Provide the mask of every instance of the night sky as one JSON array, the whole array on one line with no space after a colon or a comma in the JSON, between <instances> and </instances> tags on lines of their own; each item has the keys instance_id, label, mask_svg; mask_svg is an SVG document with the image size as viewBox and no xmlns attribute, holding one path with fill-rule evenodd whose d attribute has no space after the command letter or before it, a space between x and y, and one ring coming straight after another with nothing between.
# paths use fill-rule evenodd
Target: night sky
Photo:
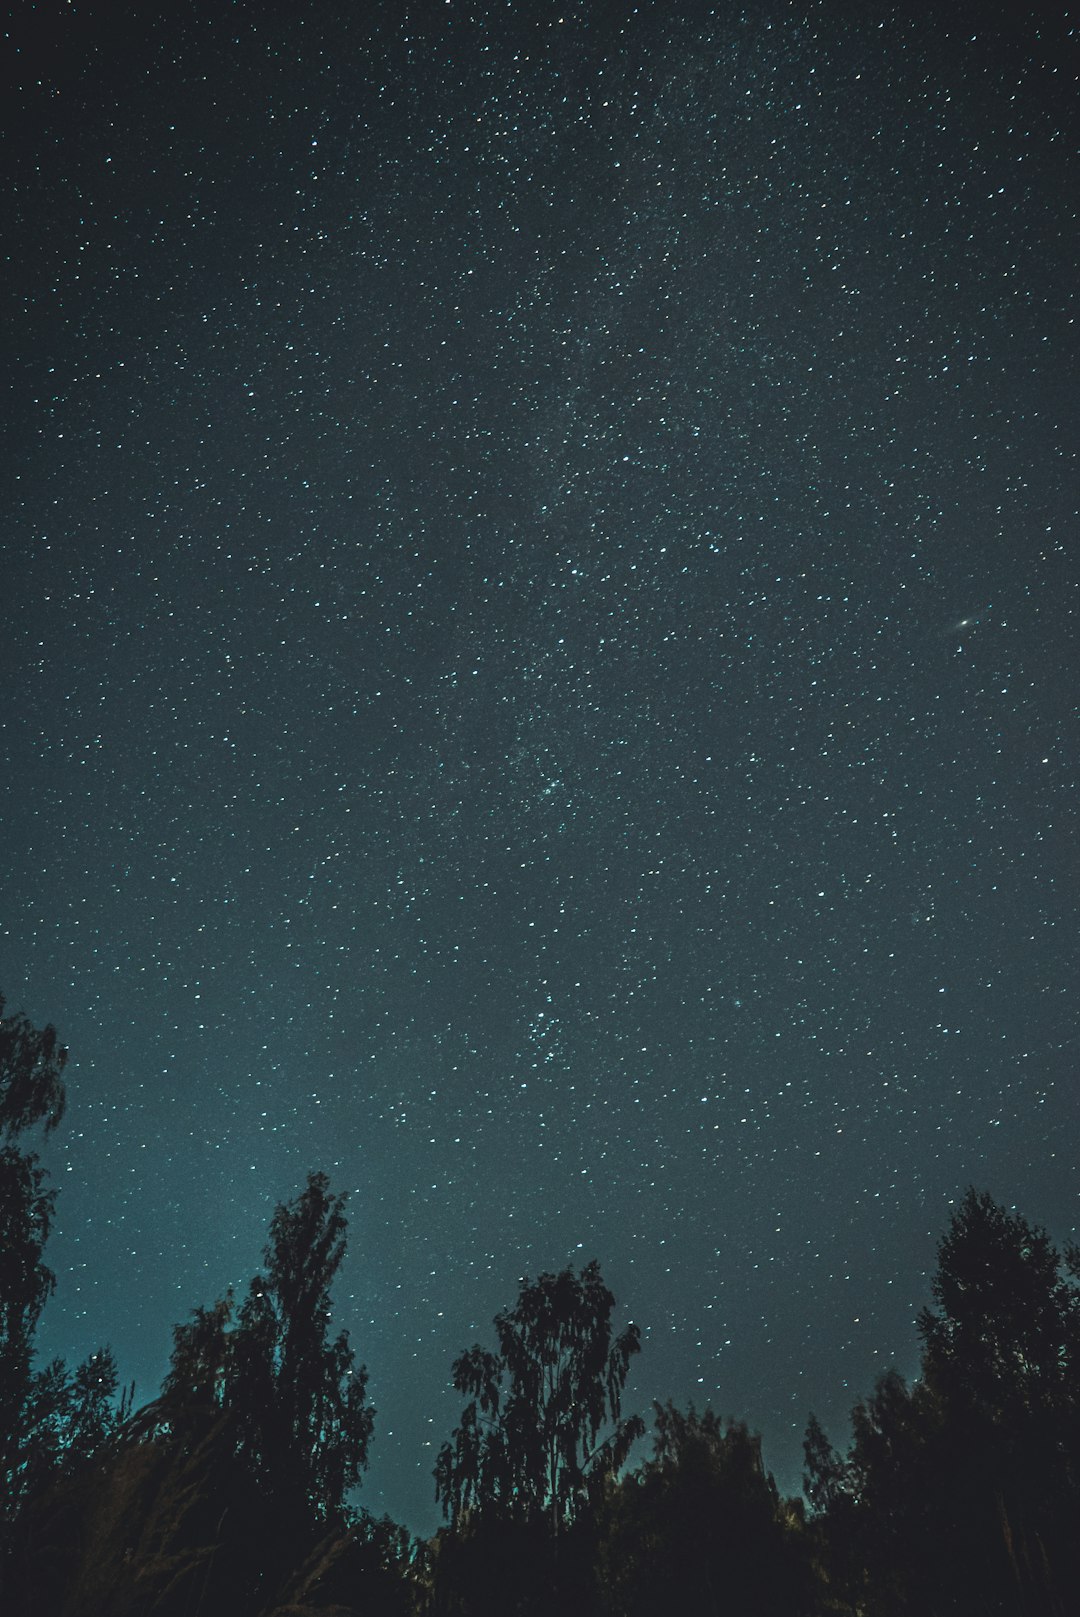
<instances>
[{"instance_id":1,"label":"night sky","mask_svg":"<svg viewBox=\"0 0 1080 1617\"><path fill-rule=\"evenodd\" d=\"M68 1120L45 1155L61 1191L41 1349L79 1358L107 1340L143 1399L156 1393L176 1322L256 1271L272 1208L318 1167L350 1193L351 1251L335 1294L380 1412L362 1501L427 1533L437 1524L430 1467L459 1410L449 1368L529 1275L593 1258L644 1337L626 1403L707 1401L758 1426L781 1485L796 1487L808 1410L842 1439L849 1406L887 1365L918 1369L915 1323L951 1207L971 1182L1067 1239L1078 1232L1079 580L1076 85L1080 35L1062 7L732 4L227 4L154 7L41 6L20 51L5 42L3 628L0 638L0 989L70 1045Z\"/></svg>"}]
</instances>

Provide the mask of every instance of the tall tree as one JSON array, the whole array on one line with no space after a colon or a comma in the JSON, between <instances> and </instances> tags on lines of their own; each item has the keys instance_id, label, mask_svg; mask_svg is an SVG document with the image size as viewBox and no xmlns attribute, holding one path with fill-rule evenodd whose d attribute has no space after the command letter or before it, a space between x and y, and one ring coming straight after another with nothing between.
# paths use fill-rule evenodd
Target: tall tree
<instances>
[{"instance_id":1,"label":"tall tree","mask_svg":"<svg viewBox=\"0 0 1080 1617\"><path fill-rule=\"evenodd\" d=\"M347 1250L346 1194L331 1194L326 1174L312 1172L300 1197L276 1208L264 1257L266 1272L253 1280L240 1314L236 1344L236 1401L255 1463L280 1481L287 1476L320 1521L337 1517L365 1467L375 1413L366 1400L367 1371L355 1365L347 1331L330 1337L331 1289Z\"/></svg>"},{"instance_id":2,"label":"tall tree","mask_svg":"<svg viewBox=\"0 0 1080 1617\"><path fill-rule=\"evenodd\" d=\"M0 1150L0 1458L12 1432L11 1406L24 1398L30 1371L33 1336L44 1305L56 1283L43 1258L54 1212L55 1192L46 1188L46 1176L34 1153L19 1150L13 1141L42 1120L49 1131L57 1125L64 1111L65 1097L61 1075L67 1056L52 1026L37 1031L22 1013L4 1017L4 999L0 995L0 1136L7 1141Z\"/></svg>"},{"instance_id":3,"label":"tall tree","mask_svg":"<svg viewBox=\"0 0 1080 1617\"><path fill-rule=\"evenodd\" d=\"M23 1583L41 1610L84 1610L130 1617L147 1612L251 1612L276 1609L283 1590L310 1555L321 1576L328 1564L316 1546L358 1537L346 1530L355 1515L347 1500L366 1462L374 1416L366 1401L366 1371L355 1366L346 1334L330 1331L331 1292L346 1251L345 1196L331 1192L325 1175L311 1174L302 1193L274 1213L263 1267L239 1308L230 1294L175 1328L172 1360L159 1398L129 1418L92 1483L79 1476L40 1499L35 1518L41 1544L67 1543L67 1566L50 1571L54 1556L24 1556ZM105 1590L101 1605L83 1604L85 1590ZM92 1398L82 1411L83 1426L94 1424Z\"/></svg>"},{"instance_id":4,"label":"tall tree","mask_svg":"<svg viewBox=\"0 0 1080 1617\"><path fill-rule=\"evenodd\" d=\"M872 1395L852 1410L852 1440L846 1460L840 1462L815 1422L807 1435L807 1488L836 1581L853 1608L913 1617L984 1617L988 1612L1020 1617L1060 1617L1075 1604L1080 1575L1074 1520L1080 1504L1080 1302L1046 1233L976 1190L967 1192L939 1245L932 1306L918 1317L923 1344L922 1380L909 1388L894 1370L881 1376Z\"/></svg>"},{"instance_id":5,"label":"tall tree","mask_svg":"<svg viewBox=\"0 0 1080 1617\"><path fill-rule=\"evenodd\" d=\"M1015 1611L1051 1611L1068 1603L1063 1591L1079 1592L1080 1564L1074 1526L1080 1497L1080 1292L1068 1277L1060 1255L1044 1230L972 1189L967 1192L938 1248L938 1267L931 1287L936 1307L919 1315L925 1385L938 1402L943 1432L963 1471L954 1490L956 1518L970 1548L972 1584L1000 1600L1007 1589Z\"/></svg>"},{"instance_id":6,"label":"tall tree","mask_svg":"<svg viewBox=\"0 0 1080 1617\"><path fill-rule=\"evenodd\" d=\"M4 1000L0 995L0 1138L5 1142L0 1148L0 1559L6 1560L15 1524L30 1494L59 1472L88 1454L108 1423L107 1404L115 1390L115 1368L109 1355L95 1356L100 1368L109 1365L103 1380L94 1374L95 1360L90 1360L70 1377L61 1360L34 1372L34 1337L41 1313L56 1281L43 1256L53 1221L55 1195L35 1153L21 1150L15 1141L39 1123L49 1132L60 1122L66 1101L62 1076L67 1054L51 1025L38 1031L22 1013L4 1017ZM93 1402L97 1391L107 1385L104 1401Z\"/></svg>"},{"instance_id":7,"label":"tall tree","mask_svg":"<svg viewBox=\"0 0 1080 1617\"><path fill-rule=\"evenodd\" d=\"M506 1513L530 1520L544 1515L555 1533L570 1523L591 1491L623 1465L631 1446L644 1430L640 1417L621 1418L621 1400L631 1358L640 1350L640 1331L631 1323L615 1338L612 1329L613 1298L594 1260L577 1275L572 1268L522 1281L517 1306L496 1316L497 1354L476 1345L458 1358L452 1371L455 1389L470 1398L452 1439L441 1449L435 1472L436 1494L448 1516L456 1522L464 1512L499 1507Z\"/></svg>"},{"instance_id":8,"label":"tall tree","mask_svg":"<svg viewBox=\"0 0 1080 1617\"><path fill-rule=\"evenodd\" d=\"M1018 1419L1022 1413L1059 1406L1066 1389L1068 1368L1080 1340L1080 1295L1063 1275L1061 1258L1045 1231L995 1203L989 1195L969 1189L938 1247L938 1267L931 1286L936 1308L922 1310L918 1324L924 1347L924 1372L950 1399L997 1421Z\"/></svg>"},{"instance_id":9,"label":"tall tree","mask_svg":"<svg viewBox=\"0 0 1080 1617\"><path fill-rule=\"evenodd\" d=\"M197 1406L228 1411L232 1436L251 1473L278 1503L317 1523L338 1519L365 1466L375 1415L366 1398L367 1369L355 1366L347 1332L330 1335L331 1289L347 1250L346 1195L331 1193L326 1175L313 1172L299 1197L276 1208L264 1254L265 1272L254 1277L238 1313L230 1295L209 1309L198 1308L189 1323L175 1327L172 1365L164 1383L160 1412L164 1424L175 1422L177 1409Z\"/></svg>"},{"instance_id":10,"label":"tall tree","mask_svg":"<svg viewBox=\"0 0 1080 1617\"><path fill-rule=\"evenodd\" d=\"M55 1192L46 1187L46 1176L35 1156L5 1145L0 1151L0 1530L11 1527L28 1487L27 1458L33 1401L34 1379L32 1368L36 1325L56 1282L43 1257L52 1222Z\"/></svg>"},{"instance_id":11,"label":"tall tree","mask_svg":"<svg viewBox=\"0 0 1080 1617\"><path fill-rule=\"evenodd\" d=\"M54 1212L55 1192L47 1188L46 1176L35 1154L17 1149L15 1139L41 1121L49 1130L57 1125L65 1108L62 1072L67 1055L51 1026L37 1031L22 1013L4 1017L5 1002L0 995L0 1138L7 1140L0 1150L0 1540L6 1539L26 1493L31 1469L28 1462L29 1424L34 1388L32 1367L34 1334L43 1308L56 1283L43 1258Z\"/></svg>"}]
</instances>

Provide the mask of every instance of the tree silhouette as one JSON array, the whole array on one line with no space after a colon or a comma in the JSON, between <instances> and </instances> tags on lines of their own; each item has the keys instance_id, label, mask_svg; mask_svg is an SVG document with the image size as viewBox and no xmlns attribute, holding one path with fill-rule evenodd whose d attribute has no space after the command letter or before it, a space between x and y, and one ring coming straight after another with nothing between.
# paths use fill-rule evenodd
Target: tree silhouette
<instances>
[{"instance_id":1,"label":"tree silhouette","mask_svg":"<svg viewBox=\"0 0 1080 1617\"><path fill-rule=\"evenodd\" d=\"M30 1519L40 1551L24 1554L20 1571L26 1609L77 1611L91 1617L142 1617L142 1613L231 1612L252 1614L276 1609L281 1596L307 1610L307 1589L355 1574L366 1586L393 1585L391 1556L380 1572L347 1500L366 1462L374 1415L366 1401L366 1371L355 1368L346 1335L330 1331L331 1290L346 1251L345 1196L331 1193L326 1176L312 1173L298 1198L276 1208L263 1264L239 1309L230 1295L174 1328L173 1357L159 1397L131 1416L102 1456L93 1487L84 1474L64 1478L40 1497ZM68 1385L73 1431L91 1430L100 1412L100 1385L78 1372ZM54 1406L63 1399L62 1377L49 1382Z\"/></svg>"},{"instance_id":2,"label":"tree silhouette","mask_svg":"<svg viewBox=\"0 0 1080 1617\"><path fill-rule=\"evenodd\" d=\"M788 1617L811 1611L815 1597L809 1546L800 1510L781 1497L762 1460L760 1439L741 1421L721 1421L712 1410L682 1412L670 1403L656 1405L653 1456L608 1492L600 1517L599 1582L604 1609L623 1617L641 1617L662 1610L678 1611L682 1617L703 1617L721 1611Z\"/></svg>"},{"instance_id":3,"label":"tree silhouette","mask_svg":"<svg viewBox=\"0 0 1080 1617\"><path fill-rule=\"evenodd\" d=\"M50 1025L41 1030L35 1029L22 1012L9 1017L4 1016L5 1000L0 994L0 1129L9 1139L43 1121L47 1132L54 1130L61 1120L65 1109L66 1099L62 1076L69 1052L59 1043L55 1028Z\"/></svg>"},{"instance_id":4,"label":"tree silhouette","mask_svg":"<svg viewBox=\"0 0 1080 1617\"><path fill-rule=\"evenodd\" d=\"M301 1196L276 1208L264 1257L267 1272L253 1280L241 1311L235 1349L236 1381L235 1400L254 1465L278 1486L288 1477L289 1487L299 1492L320 1521L337 1517L366 1464L375 1411L366 1402L367 1369L355 1367L346 1331L330 1337L331 1288L346 1252L345 1193L331 1194L326 1174L312 1173Z\"/></svg>"},{"instance_id":5,"label":"tree silhouette","mask_svg":"<svg viewBox=\"0 0 1080 1617\"><path fill-rule=\"evenodd\" d=\"M56 1282L43 1257L54 1213L55 1192L47 1188L46 1176L35 1154L19 1150L12 1141L42 1120L48 1130L57 1125L65 1107L61 1073L67 1056L51 1026L38 1032L22 1013L4 1018L4 1000L0 995L0 1136L8 1141L0 1150L0 1556L6 1556L14 1523L39 1470L31 1462L36 1402L49 1406L49 1394L58 1376L55 1367L37 1388L32 1368L34 1335L43 1308Z\"/></svg>"},{"instance_id":6,"label":"tree silhouette","mask_svg":"<svg viewBox=\"0 0 1080 1617\"><path fill-rule=\"evenodd\" d=\"M35 1157L7 1146L0 1150L0 1491L0 1528L10 1529L29 1487L27 1448L31 1440L34 1384L32 1368L34 1333L43 1308L55 1285L54 1277L43 1256L52 1221L56 1193L46 1188L46 1177Z\"/></svg>"},{"instance_id":7,"label":"tree silhouette","mask_svg":"<svg viewBox=\"0 0 1080 1617\"><path fill-rule=\"evenodd\" d=\"M590 1492L621 1466L644 1426L639 1417L621 1418L621 1398L631 1357L640 1350L640 1331L632 1323L615 1339L610 1321L615 1302L594 1260L578 1275L571 1269L522 1282L516 1307L495 1317L499 1353L493 1354L476 1345L454 1362L454 1388L470 1398L451 1441L442 1446L435 1471L436 1497L454 1523L466 1512L495 1508L528 1521L545 1517L554 1533L571 1523Z\"/></svg>"},{"instance_id":8,"label":"tree silhouette","mask_svg":"<svg viewBox=\"0 0 1080 1617\"><path fill-rule=\"evenodd\" d=\"M811 1412L803 1443L804 1461L803 1490L812 1512L822 1515L833 1509L850 1491L849 1468L830 1442L817 1416Z\"/></svg>"},{"instance_id":9,"label":"tree silhouette","mask_svg":"<svg viewBox=\"0 0 1080 1617\"><path fill-rule=\"evenodd\" d=\"M162 1426L172 1426L180 1409L217 1408L229 1413L231 1437L252 1475L281 1508L318 1523L338 1519L365 1466L375 1413L366 1400L367 1371L356 1366L346 1331L330 1337L331 1289L346 1252L345 1194L332 1194L325 1174L312 1173L298 1198L275 1209L264 1257L265 1272L255 1277L237 1314L231 1294L210 1308L196 1308L190 1322L174 1328L174 1350L158 1410Z\"/></svg>"},{"instance_id":10,"label":"tree silhouette","mask_svg":"<svg viewBox=\"0 0 1080 1617\"><path fill-rule=\"evenodd\" d=\"M7 1141L0 1149L0 1586L7 1581L18 1526L29 1501L58 1477L73 1473L99 1449L128 1409L126 1402L115 1408L116 1367L109 1350L103 1350L69 1373L61 1358L34 1371L34 1338L41 1314L56 1282L44 1258L56 1201L36 1154L18 1149L15 1139L41 1123L47 1133L58 1125L66 1105L62 1074L67 1055L51 1026L39 1031L21 1014L3 1017L4 1000L0 996L0 1136Z\"/></svg>"},{"instance_id":11,"label":"tree silhouette","mask_svg":"<svg viewBox=\"0 0 1080 1617\"><path fill-rule=\"evenodd\" d=\"M227 1329L234 1312L232 1291L208 1309L200 1305L193 1311L190 1322L173 1326L173 1348L169 1368L164 1379L159 1407L166 1413L176 1408L201 1406L212 1409L223 1407L227 1400L230 1356L231 1352Z\"/></svg>"},{"instance_id":12,"label":"tree silhouette","mask_svg":"<svg viewBox=\"0 0 1080 1617\"><path fill-rule=\"evenodd\" d=\"M967 1192L939 1246L932 1292L936 1306L919 1314L925 1386L936 1401L954 1467L954 1535L969 1546L971 1582L985 1601L1010 1599L1016 1611L1055 1611L1063 1602L1062 1589L1077 1589L1080 1568L1074 1523L1080 1499L1080 1293L1063 1272L1062 1260L1045 1231L972 1189Z\"/></svg>"},{"instance_id":13,"label":"tree silhouette","mask_svg":"<svg viewBox=\"0 0 1080 1617\"><path fill-rule=\"evenodd\" d=\"M850 1608L915 1617L980 1617L993 1612L1018 1617L1062 1617L1080 1583L1075 1521L1080 1503L1080 1400L1080 1326L1077 1289L1064 1277L1059 1255L1043 1231L995 1203L989 1195L968 1191L940 1244L932 1291L935 1306L918 1317L923 1346L923 1379L910 1388L894 1370L881 1376L871 1397L854 1406L849 1454L840 1461L815 1421L806 1435L807 1489L834 1581Z\"/></svg>"},{"instance_id":14,"label":"tree silhouette","mask_svg":"<svg viewBox=\"0 0 1080 1617\"><path fill-rule=\"evenodd\" d=\"M130 1414L132 1391L127 1388L118 1399L119 1375L112 1351L103 1348L70 1372L62 1359L56 1358L33 1376L25 1406L23 1478L23 1494L29 1498L57 1479L74 1474L101 1450Z\"/></svg>"},{"instance_id":15,"label":"tree silhouette","mask_svg":"<svg viewBox=\"0 0 1080 1617\"><path fill-rule=\"evenodd\" d=\"M938 1248L938 1267L931 1286L937 1309L923 1309L918 1326L924 1345L924 1372L950 1399L995 1420L1013 1421L1023 1411L1055 1408L1059 1414L1068 1371L1080 1339L1080 1296L1061 1274L1061 1258L1044 1231L996 1204L989 1195L969 1189Z\"/></svg>"}]
</instances>

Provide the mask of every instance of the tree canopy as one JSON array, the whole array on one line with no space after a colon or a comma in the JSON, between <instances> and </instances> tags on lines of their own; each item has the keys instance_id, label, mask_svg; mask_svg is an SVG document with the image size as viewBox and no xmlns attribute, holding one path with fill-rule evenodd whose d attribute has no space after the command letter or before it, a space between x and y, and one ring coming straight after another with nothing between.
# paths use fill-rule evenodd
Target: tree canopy
<instances>
[{"instance_id":1,"label":"tree canopy","mask_svg":"<svg viewBox=\"0 0 1080 1617\"><path fill-rule=\"evenodd\" d=\"M853 1607L889 1614L970 1617L996 1612L1057 1616L1068 1608L1065 1591L1080 1588L1080 1562L1074 1526L1080 1504L1080 1305L1072 1255L1063 1260L1044 1231L983 1193L967 1192L941 1240L931 1290L934 1304L919 1315L923 1377L910 1387L894 1369L881 1375L871 1396L854 1405L849 1453L841 1458L813 1418L807 1433L805 1486L834 1578Z\"/></svg>"},{"instance_id":2,"label":"tree canopy","mask_svg":"<svg viewBox=\"0 0 1080 1617\"><path fill-rule=\"evenodd\" d=\"M454 1521L465 1511L498 1508L528 1518L545 1515L555 1531L572 1521L578 1508L603 1478L616 1472L644 1427L639 1417L621 1418L621 1400L631 1358L640 1351L640 1331L631 1323L616 1337L611 1324L615 1300L594 1260L578 1274L572 1268L522 1281L516 1306L496 1316L497 1353L476 1345L454 1362L454 1388L470 1397L451 1441L442 1447L436 1469L436 1496Z\"/></svg>"},{"instance_id":3,"label":"tree canopy","mask_svg":"<svg viewBox=\"0 0 1080 1617\"><path fill-rule=\"evenodd\" d=\"M62 1076L68 1055L67 1049L60 1044L55 1028L50 1025L37 1030L22 1013L4 1017L5 1001L0 994L0 1132L11 1138L43 1121L48 1132L58 1127L64 1113L66 1097Z\"/></svg>"},{"instance_id":4,"label":"tree canopy","mask_svg":"<svg viewBox=\"0 0 1080 1617\"><path fill-rule=\"evenodd\" d=\"M164 1420L174 1419L178 1407L203 1405L228 1411L237 1448L260 1485L320 1522L339 1517L366 1464L375 1413L366 1400L367 1369L356 1366L346 1331L331 1336L332 1286L347 1250L346 1195L331 1193L326 1175L312 1172L301 1195L275 1209L264 1255L264 1272L254 1277L238 1311L230 1294L210 1308L197 1307L188 1323L175 1327L171 1367L165 1379L161 1408Z\"/></svg>"},{"instance_id":5,"label":"tree canopy","mask_svg":"<svg viewBox=\"0 0 1080 1617\"><path fill-rule=\"evenodd\" d=\"M104 1347L70 1372L61 1358L39 1369L34 1368L35 1333L56 1280L44 1257L53 1222L56 1195L35 1152L22 1149L22 1137L40 1123L47 1134L60 1123L66 1105L62 1075L68 1054L51 1025L37 1030L22 1013L4 1017L4 1000L0 995L0 1138L5 1142L0 1148L0 1591L6 1579L6 1563L28 1500L58 1477L69 1475L97 1452L123 1416L126 1403L114 1404L118 1378L112 1354Z\"/></svg>"}]
</instances>

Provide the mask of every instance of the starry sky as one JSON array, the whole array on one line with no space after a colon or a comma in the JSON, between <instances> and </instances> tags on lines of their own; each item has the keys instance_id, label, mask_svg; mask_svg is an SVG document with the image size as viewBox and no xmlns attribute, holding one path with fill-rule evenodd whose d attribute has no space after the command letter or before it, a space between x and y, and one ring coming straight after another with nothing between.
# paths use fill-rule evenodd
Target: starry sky
<instances>
[{"instance_id":1,"label":"starry sky","mask_svg":"<svg viewBox=\"0 0 1080 1617\"><path fill-rule=\"evenodd\" d=\"M595 1258L644 1340L626 1402L706 1400L759 1426L781 1485L797 1487L808 1410L842 1438L847 1411L886 1365L917 1369L916 1316L952 1205L972 1182L1068 1239L1077 1233L1078 606L1076 25L1063 7L791 4L203 3L163 7L40 6L6 63L3 633L0 637L0 983L9 1001L70 1043L68 1120L45 1154L61 1191L41 1349L81 1357L107 1339L143 1398L157 1391L175 1323L256 1271L271 1211L318 1167L350 1193L351 1251L335 1294L380 1411L363 1500L427 1533L438 1523L430 1468L459 1411L449 1364L516 1295L518 1277Z\"/></svg>"}]
</instances>

